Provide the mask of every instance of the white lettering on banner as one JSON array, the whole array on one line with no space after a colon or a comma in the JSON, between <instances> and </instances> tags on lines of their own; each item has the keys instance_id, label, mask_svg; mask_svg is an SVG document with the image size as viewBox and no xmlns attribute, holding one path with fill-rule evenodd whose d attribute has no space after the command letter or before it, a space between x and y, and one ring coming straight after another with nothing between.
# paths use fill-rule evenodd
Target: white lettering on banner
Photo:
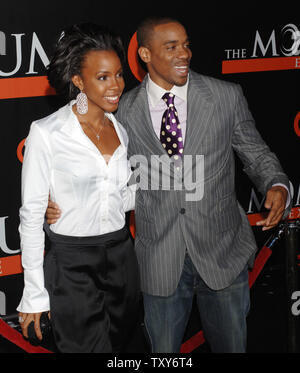
<instances>
[{"instance_id":1,"label":"white lettering on banner","mask_svg":"<svg viewBox=\"0 0 300 373\"><path fill-rule=\"evenodd\" d=\"M300 291L294 291L291 297L292 300L296 300L297 301L293 303L291 309L291 311L294 316L298 316L300 314ZM297 299L298 297L299 299Z\"/></svg>"},{"instance_id":2,"label":"white lettering on banner","mask_svg":"<svg viewBox=\"0 0 300 373\"><path fill-rule=\"evenodd\" d=\"M3 252L7 254L15 254L21 251L19 250L21 249L12 250L8 248L6 241L5 224L5 220L9 217L7 216L3 217L0 217L0 247Z\"/></svg>"},{"instance_id":3,"label":"white lettering on banner","mask_svg":"<svg viewBox=\"0 0 300 373\"><path fill-rule=\"evenodd\" d=\"M34 65L36 52L38 52L39 55L45 67L49 64L50 61L49 60L37 36L35 32L33 34L32 40L31 53L29 71L25 74L36 74L38 73L34 71Z\"/></svg>"},{"instance_id":4,"label":"white lettering on banner","mask_svg":"<svg viewBox=\"0 0 300 373\"><path fill-rule=\"evenodd\" d=\"M300 205L300 185L299 183L298 193L295 204L296 206Z\"/></svg>"},{"instance_id":5,"label":"white lettering on banner","mask_svg":"<svg viewBox=\"0 0 300 373\"><path fill-rule=\"evenodd\" d=\"M280 56L278 48L282 54L287 57L300 55L300 32L295 24L286 24L281 30L281 37L280 44L278 44L278 33L277 36L274 28L268 38L262 38L260 32L256 29L253 48L251 58L261 57L265 57L270 50L272 57ZM243 59L247 57L247 49L243 48L237 49L225 49L226 57L227 60L236 59ZM296 59L296 67L299 67L298 63Z\"/></svg>"},{"instance_id":6,"label":"white lettering on banner","mask_svg":"<svg viewBox=\"0 0 300 373\"><path fill-rule=\"evenodd\" d=\"M264 57L265 56L270 44L272 45L272 55L275 56L279 56L279 54L277 54L276 46L275 31L276 30L273 30L270 37L266 47L264 47L264 46L259 33L260 32L256 31L254 46L252 57L257 57L257 51L256 53L257 47L258 45Z\"/></svg>"},{"instance_id":7,"label":"white lettering on banner","mask_svg":"<svg viewBox=\"0 0 300 373\"><path fill-rule=\"evenodd\" d=\"M39 72L34 71L35 57L37 52L39 56L45 67L49 64L49 60L35 32L33 32L32 36L31 49L29 65L29 71L25 74L36 74ZM26 34L22 33L23 34L11 34L11 36L15 37L16 43L16 64L13 70L9 72L5 72L0 69L0 76L4 77L8 77L13 75L17 73L20 69L22 65L22 37ZM2 32L0 32L0 35L2 35L2 40L4 40L4 55L6 51L5 44L5 34ZM1 41L0 44L0 55L3 48L1 48Z\"/></svg>"},{"instance_id":8,"label":"white lettering on banner","mask_svg":"<svg viewBox=\"0 0 300 373\"><path fill-rule=\"evenodd\" d=\"M257 210L260 211L262 207L263 203L265 199L265 197L263 197L261 202L259 202L256 194L254 189L252 187L250 198L249 205L247 213L253 213L253 202L255 205Z\"/></svg>"},{"instance_id":9,"label":"white lettering on banner","mask_svg":"<svg viewBox=\"0 0 300 373\"><path fill-rule=\"evenodd\" d=\"M4 292L0 291L0 315L6 315L6 297Z\"/></svg>"},{"instance_id":10,"label":"white lettering on banner","mask_svg":"<svg viewBox=\"0 0 300 373\"><path fill-rule=\"evenodd\" d=\"M15 36L16 40L16 58L17 60L15 68L10 72L4 72L0 70L0 76L8 77L9 76L16 74L19 70L21 66L22 62L22 52L21 39L24 34L12 34L12 36Z\"/></svg>"},{"instance_id":11,"label":"white lettering on banner","mask_svg":"<svg viewBox=\"0 0 300 373\"><path fill-rule=\"evenodd\" d=\"M0 31L0 55L6 55L6 38L4 32Z\"/></svg>"},{"instance_id":12,"label":"white lettering on banner","mask_svg":"<svg viewBox=\"0 0 300 373\"><path fill-rule=\"evenodd\" d=\"M290 189L290 198L293 199L294 195L294 187L292 183L290 182L289 181Z\"/></svg>"},{"instance_id":13,"label":"white lettering on banner","mask_svg":"<svg viewBox=\"0 0 300 373\"><path fill-rule=\"evenodd\" d=\"M246 58L246 49L226 49L225 51L227 54L227 59L241 59Z\"/></svg>"},{"instance_id":14,"label":"white lettering on banner","mask_svg":"<svg viewBox=\"0 0 300 373\"><path fill-rule=\"evenodd\" d=\"M286 56L295 56L300 54L299 46L300 44L300 33L297 27L293 24L287 24L282 30L282 34L285 34L289 32L291 35L291 40L293 40L294 41L290 48L285 48L284 45L281 49L282 53Z\"/></svg>"}]
</instances>

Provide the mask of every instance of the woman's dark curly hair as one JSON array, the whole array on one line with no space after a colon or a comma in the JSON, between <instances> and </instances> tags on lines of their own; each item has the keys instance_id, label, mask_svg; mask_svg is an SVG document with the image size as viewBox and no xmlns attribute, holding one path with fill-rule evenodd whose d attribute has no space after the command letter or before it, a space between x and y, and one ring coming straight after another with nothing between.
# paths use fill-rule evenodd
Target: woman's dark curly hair
<instances>
[{"instance_id":1,"label":"woman's dark curly hair","mask_svg":"<svg viewBox=\"0 0 300 373\"><path fill-rule=\"evenodd\" d=\"M47 68L47 74L50 85L55 89L57 94L64 96L70 100L75 98L80 91L72 82L73 75L80 75L81 70L86 54L91 51L115 51L120 59L122 64L125 62L125 53L121 38L105 27L91 23L74 24L65 30L57 43L55 47L54 53Z\"/></svg>"}]
</instances>

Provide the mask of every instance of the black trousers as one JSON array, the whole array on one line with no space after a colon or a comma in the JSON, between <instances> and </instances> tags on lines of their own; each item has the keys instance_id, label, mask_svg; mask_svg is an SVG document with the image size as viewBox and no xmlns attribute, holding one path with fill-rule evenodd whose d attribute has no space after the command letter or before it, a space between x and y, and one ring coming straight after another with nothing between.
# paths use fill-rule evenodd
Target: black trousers
<instances>
[{"instance_id":1,"label":"black trousers","mask_svg":"<svg viewBox=\"0 0 300 373\"><path fill-rule=\"evenodd\" d=\"M55 343L59 353L98 353L121 352L126 344L128 339L138 320L140 281L137 261L132 241L126 226L121 230L99 236L89 237L73 237L60 235L50 232L51 247L44 260L45 285L49 293L50 302L51 320Z\"/></svg>"}]
</instances>

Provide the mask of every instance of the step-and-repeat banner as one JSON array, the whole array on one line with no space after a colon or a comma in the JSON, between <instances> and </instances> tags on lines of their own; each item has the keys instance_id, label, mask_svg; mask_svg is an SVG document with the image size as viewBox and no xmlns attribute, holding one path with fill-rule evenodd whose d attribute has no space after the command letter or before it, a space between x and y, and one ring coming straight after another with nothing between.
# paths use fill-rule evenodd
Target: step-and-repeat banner
<instances>
[{"instance_id":1,"label":"step-and-repeat banner","mask_svg":"<svg viewBox=\"0 0 300 373\"><path fill-rule=\"evenodd\" d=\"M203 7L196 2L174 2L166 4L153 2L141 3L139 7L133 2L106 2L89 0L68 2L53 0L49 3L33 1L13 1L1 1L0 8L0 125L1 147L0 214L0 315L14 314L22 293L23 283L18 232L20 200L20 180L24 142L32 121L50 114L62 104L49 85L45 76L53 45L66 25L87 21L108 25L121 34L128 52L128 64L125 69L126 90L133 88L143 79L145 72L139 64L136 53L136 29L139 22L147 16L156 14L173 16L179 19L186 27L190 36L193 54L192 69L200 73L241 84L260 133L271 148L277 155L290 179L293 201L293 209L289 219L300 218L299 160L300 128L299 74L300 66L300 16L292 9L286 13L273 7L262 10L260 4L243 5L239 8L227 5L221 8ZM260 247L270 234L263 233L254 226L259 214L263 209L264 196L260 195L242 171L242 166L238 160L236 179L238 197L247 214Z\"/></svg>"}]
</instances>

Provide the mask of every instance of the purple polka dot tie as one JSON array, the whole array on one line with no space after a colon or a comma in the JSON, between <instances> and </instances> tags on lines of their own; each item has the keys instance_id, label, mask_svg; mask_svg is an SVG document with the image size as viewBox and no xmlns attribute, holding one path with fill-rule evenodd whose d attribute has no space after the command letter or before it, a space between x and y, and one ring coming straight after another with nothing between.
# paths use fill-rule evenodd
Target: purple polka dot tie
<instances>
[{"instance_id":1,"label":"purple polka dot tie","mask_svg":"<svg viewBox=\"0 0 300 373\"><path fill-rule=\"evenodd\" d=\"M163 146L170 157L174 157L175 161L176 160L182 157L183 151L183 142L182 133L177 111L174 105L174 94L168 92L161 98L166 102L167 108L163 115L162 119L160 136L160 140Z\"/></svg>"}]
</instances>

